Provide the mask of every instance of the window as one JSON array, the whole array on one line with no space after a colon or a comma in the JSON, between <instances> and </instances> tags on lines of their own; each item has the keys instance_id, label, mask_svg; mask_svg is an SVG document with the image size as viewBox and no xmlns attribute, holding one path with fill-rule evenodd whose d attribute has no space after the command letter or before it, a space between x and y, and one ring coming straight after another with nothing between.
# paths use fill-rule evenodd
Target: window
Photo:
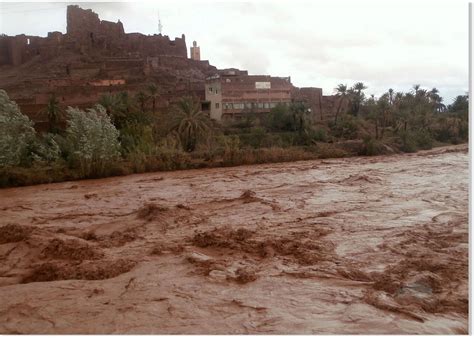
<instances>
[{"instance_id":1,"label":"window","mask_svg":"<svg viewBox=\"0 0 474 338\"><path fill-rule=\"evenodd\" d=\"M30 45L30 40L31 39L27 38L27 45Z\"/></svg>"},{"instance_id":2,"label":"window","mask_svg":"<svg viewBox=\"0 0 474 338\"><path fill-rule=\"evenodd\" d=\"M264 104L264 108L267 109L269 108L269 103L267 102L265 103Z\"/></svg>"},{"instance_id":3,"label":"window","mask_svg":"<svg viewBox=\"0 0 474 338\"><path fill-rule=\"evenodd\" d=\"M244 109L244 104L242 103L234 103L234 109Z\"/></svg>"},{"instance_id":4,"label":"window","mask_svg":"<svg viewBox=\"0 0 474 338\"><path fill-rule=\"evenodd\" d=\"M219 103L216 102L215 104L215 108L219 108Z\"/></svg>"},{"instance_id":5,"label":"window","mask_svg":"<svg viewBox=\"0 0 474 338\"><path fill-rule=\"evenodd\" d=\"M248 102L245 103L245 108L247 109L251 109L252 107L252 103Z\"/></svg>"},{"instance_id":6,"label":"window","mask_svg":"<svg viewBox=\"0 0 474 338\"><path fill-rule=\"evenodd\" d=\"M263 103L258 103L257 105L259 109L263 109Z\"/></svg>"},{"instance_id":7,"label":"window","mask_svg":"<svg viewBox=\"0 0 474 338\"><path fill-rule=\"evenodd\" d=\"M275 108L277 105L277 103L275 102L271 102L270 104L270 108Z\"/></svg>"},{"instance_id":8,"label":"window","mask_svg":"<svg viewBox=\"0 0 474 338\"><path fill-rule=\"evenodd\" d=\"M218 94L218 90L216 88L215 93L216 94Z\"/></svg>"},{"instance_id":9,"label":"window","mask_svg":"<svg viewBox=\"0 0 474 338\"><path fill-rule=\"evenodd\" d=\"M209 87L209 92L212 93L213 92L213 88L211 87Z\"/></svg>"}]
</instances>

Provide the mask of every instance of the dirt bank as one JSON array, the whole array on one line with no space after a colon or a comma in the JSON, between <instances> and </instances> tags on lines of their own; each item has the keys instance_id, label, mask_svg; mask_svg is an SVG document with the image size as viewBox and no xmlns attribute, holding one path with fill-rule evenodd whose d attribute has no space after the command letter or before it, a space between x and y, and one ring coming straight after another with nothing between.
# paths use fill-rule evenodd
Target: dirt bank
<instances>
[{"instance_id":1,"label":"dirt bank","mask_svg":"<svg viewBox=\"0 0 474 338\"><path fill-rule=\"evenodd\" d=\"M225 334L264 333L348 334L353 333L433 334L467 333L468 323L468 165L467 144L411 154L380 157L338 159L135 175L123 177L0 190L0 333L174 333Z\"/></svg>"}]
</instances>

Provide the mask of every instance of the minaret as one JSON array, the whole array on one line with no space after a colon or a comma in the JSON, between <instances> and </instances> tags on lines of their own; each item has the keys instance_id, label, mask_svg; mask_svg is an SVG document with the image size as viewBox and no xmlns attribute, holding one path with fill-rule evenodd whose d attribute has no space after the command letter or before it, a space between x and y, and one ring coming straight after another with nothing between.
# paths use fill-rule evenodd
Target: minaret
<instances>
[{"instance_id":1,"label":"minaret","mask_svg":"<svg viewBox=\"0 0 474 338\"><path fill-rule=\"evenodd\" d=\"M193 41L193 47L190 48L190 56L192 60L196 60L199 61L200 59L200 47L197 46L197 42L195 41Z\"/></svg>"}]
</instances>

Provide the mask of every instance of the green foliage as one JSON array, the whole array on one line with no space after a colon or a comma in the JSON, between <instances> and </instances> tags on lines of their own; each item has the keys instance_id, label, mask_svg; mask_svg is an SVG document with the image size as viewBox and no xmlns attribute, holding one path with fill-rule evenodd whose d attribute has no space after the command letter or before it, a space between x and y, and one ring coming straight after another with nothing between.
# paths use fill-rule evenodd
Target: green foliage
<instances>
[{"instance_id":1,"label":"green foliage","mask_svg":"<svg viewBox=\"0 0 474 338\"><path fill-rule=\"evenodd\" d=\"M62 151L60 145L57 140L62 140L61 136L54 134L48 133L43 135L38 139L36 139L33 145L32 157L35 164L45 165L53 163L61 160Z\"/></svg>"},{"instance_id":2,"label":"green foliage","mask_svg":"<svg viewBox=\"0 0 474 338\"><path fill-rule=\"evenodd\" d=\"M115 128L105 110L102 106L98 105L94 108L84 111L70 107L67 109L68 119L68 127L66 131L66 138L68 142L70 151L69 156L69 160L73 167L79 167L82 177L97 177L105 175L109 172L109 165L119 157L120 144L118 139L119 135L119 131Z\"/></svg>"},{"instance_id":3,"label":"green foliage","mask_svg":"<svg viewBox=\"0 0 474 338\"><path fill-rule=\"evenodd\" d=\"M448 110L449 112L458 113L467 113L469 109L469 99L468 95L460 95L458 96L457 96L452 104L448 106Z\"/></svg>"},{"instance_id":4,"label":"green foliage","mask_svg":"<svg viewBox=\"0 0 474 338\"><path fill-rule=\"evenodd\" d=\"M254 148L258 148L262 147L263 143L267 136L267 134L264 128L260 127L256 127L251 129L249 133L245 134L241 134L239 135L239 139L242 144L248 145Z\"/></svg>"},{"instance_id":5,"label":"green foliage","mask_svg":"<svg viewBox=\"0 0 474 338\"><path fill-rule=\"evenodd\" d=\"M309 139L313 142L326 142L328 139L328 137L325 129L321 128L315 128L309 130L308 135Z\"/></svg>"},{"instance_id":6,"label":"green foliage","mask_svg":"<svg viewBox=\"0 0 474 338\"><path fill-rule=\"evenodd\" d=\"M415 139L418 149L427 150L432 149L433 145L433 139L430 132L429 132L425 130L419 130L421 131L414 132L414 135Z\"/></svg>"},{"instance_id":7,"label":"green foliage","mask_svg":"<svg viewBox=\"0 0 474 338\"><path fill-rule=\"evenodd\" d=\"M158 144L157 152L156 150L158 163L157 165L160 170L173 170L190 168L191 167L189 154L183 151L180 141L173 135L169 135Z\"/></svg>"},{"instance_id":8,"label":"green foliage","mask_svg":"<svg viewBox=\"0 0 474 338\"><path fill-rule=\"evenodd\" d=\"M431 135L428 131L424 130L414 131L400 132L401 145L400 149L404 152L410 153L415 152L420 149L425 150L430 150L433 146L433 139Z\"/></svg>"},{"instance_id":9,"label":"green foliage","mask_svg":"<svg viewBox=\"0 0 474 338\"><path fill-rule=\"evenodd\" d=\"M271 111L268 115L264 117L263 121L263 125L270 131L290 131L294 130L294 119L290 112L289 107L280 104L275 107L271 109Z\"/></svg>"},{"instance_id":10,"label":"green foliage","mask_svg":"<svg viewBox=\"0 0 474 338\"><path fill-rule=\"evenodd\" d=\"M146 109L146 105L150 97L145 92L141 91L140 91L135 95L135 99L139 105L142 112L144 112Z\"/></svg>"},{"instance_id":11,"label":"green foliage","mask_svg":"<svg viewBox=\"0 0 474 338\"><path fill-rule=\"evenodd\" d=\"M364 138L363 143L364 141L364 145L359 155L372 156L380 155L384 153L384 148L382 144L374 138L370 136Z\"/></svg>"},{"instance_id":12,"label":"green foliage","mask_svg":"<svg viewBox=\"0 0 474 338\"><path fill-rule=\"evenodd\" d=\"M195 150L198 142L211 132L212 128L212 122L207 114L202 111L200 107L200 103L198 101L191 98L184 98L178 102L174 109L173 114L170 118L170 132L175 132L181 142L184 151L191 152Z\"/></svg>"},{"instance_id":13,"label":"green foliage","mask_svg":"<svg viewBox=\"0 0 474 338\"><path fill-rule=\"evenodd\" d=\"M120 131L120 142L122 151L124 155L135 152L140 152L149 155L154 154L156 147L156 143L154 139L153 133L153 129L151 125L143 124L134 122L130 122L125 125Z\"/></svg>"},{"instance_id":14,"label":"green foliage","mask_svg":"<svg viewBox=\"0 0 474 338\"><path fill-rule=\"evenodd\" d=\"M301 133L307 129L308 125L308 109L304 104L300 103L293 103L289 106L280 104L270 110L272 111L264 117L263 121L263 125L267 130L275 132L284 131L297 131Z\"/></svg>"},{"instance_id":15,"label":"green foliage","mask_svg":"<svg viewBox=\"0 0 474 338\"><path fill-rule=\"evenodd\" d=\"M151 112L147 112L139 108L144 107L145 94L142 92L134 97L130 96L127 92L120 92L122 93L110 94L106 94L100 97L99 104L104 107L116 128L120 129L124 128L127 124L134 123L150 124L154 121L154 116Z\"/></svg>"},{"instance_id":16,"label":"green foliage","mask_svg":"<svg viewBox=\"0 0 474 338\"><path fill-rule=\"evenodd\" d=\"M331 158L355 155L375 155L388 153L393 147L408 152L432 148L434 141L445 143L459 143L468 141L468 97L461 95L446 109L436 88L427 91L416 84L408 94L390 90L378 98L373 95L367 99L364 93L365 85L359 82L349 89L344 84L335 88L338 98L335 102L336 116L327 126L310 120L308 108L303 104L279 105L266 115L248 112L243 119L226 123L218 128L200 108L199 102L184 97L165 117L145 110L152 101L154 113L159 92L157 85L150 84L133 96L126 93L106 94L99 99L105 108L98 106L88 111L68 108L68 128L64 135L56 133L62 118L58 101L52 96L47 108L52 133L39 135L33 130L33 124L8 97L4 91L0 91L0 186L21 185L137 172L287 161L320 158ZM344 114L343 108L348 101L352 114Z\"/></svg>"},{"instance_id":17,"label":"green foliage","mask_svg":"<svg viewBox=\"0 0 474 338\"><path fill-rule=\"evenodd\" d=\"M152 83L149 83L147 87L148 94L148 98L152 100L152 112L155 113L156 105L156 100L158 97L160 93L159 89L156 84Z\"/></svg>"},{"instance_id":18,"label":"green foliage","mask_svg":"<svg viewBox=\"0 0 474 338\"><path fill-rule=\"evenodd\" d=\"M415 138L414 137L411 132L408 132L404 131L400 133L400 137L401 143L400 150L407 153L412 153L417 151L417 147Z\"/></svg>"},{"instance_id":19,"label":"green foliage","mask_svg":"<svg viewBox=\"0 0 474 338\"><path fill-rule=\"evenodd\" d=\"M0 90L0 167L22 165L20 164L26 165L31 159L31 147L34 141L36 133L33 127L33 122L25 115L21 113L19 108L15 102L10 100L7 94L4 90Z\"/></svg>"},{"instance_id":20,"label":"green foliage","mask_svg":"<svg viewBox=\"0 0 474 338\"><path fill-rule=\"evenodd\" d=\"M348 140L357 138L358 134L359 127L357 118L350 115L343 115L341 118L339 123L330 122L329 125L332 135L338 138L346 139Z\"/></svg>"},{"instance_id":21,"label":"green foliage","mask_svg":"<svg viewBox=\"0 0 474 338\"><path fill-rule=\"evenodd\" d=\"M63 116L62 110L59 104L59 102L54 94L48 99L48 101L46 109L47 119L48 117L49 131L51 133L58 133L59 131L59 124Z\"/></svg>"}]
</instances>

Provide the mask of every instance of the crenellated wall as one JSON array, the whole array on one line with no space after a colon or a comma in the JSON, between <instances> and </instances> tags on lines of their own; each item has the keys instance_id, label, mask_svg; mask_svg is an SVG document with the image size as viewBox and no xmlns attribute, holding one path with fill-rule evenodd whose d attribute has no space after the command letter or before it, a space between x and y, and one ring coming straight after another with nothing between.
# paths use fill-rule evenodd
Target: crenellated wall
<instances>
[{"instance_id":1,"label":"crenellated wall","mask_svg":"<svg viewBox=\"0 0 474 338\"><path fill-rule=\"evenodd\" d=\"M38 56L45 60L53 58L64 51L69 51L83 54L107 56L137 56L142 57L166 55L187 58L187 50L184 33L180 38L171 39L167 36L157 35L145 35L138 33L132 33L126 34L120 20L116 23L98 19L98 15L89 9L85 10L75 5L70 5L67 9L67 33L54 32L48 33L47 37L28 36L24 35L10 36L0 36L0 66L5 65L19 66Z\"/></svg>"}]
</instances>

